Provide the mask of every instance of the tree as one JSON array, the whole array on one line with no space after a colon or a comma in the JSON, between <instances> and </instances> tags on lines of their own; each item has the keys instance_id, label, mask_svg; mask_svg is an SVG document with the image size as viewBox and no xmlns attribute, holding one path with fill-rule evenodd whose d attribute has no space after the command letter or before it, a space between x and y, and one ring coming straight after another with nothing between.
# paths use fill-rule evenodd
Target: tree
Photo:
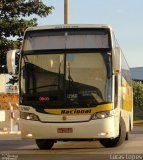
<instances>
[{"instance_id":1,"label":"tree","mask_svg":"<svg viewBox=\"0 0 143 160\"><path fill-rule=\"evenodd\" d=\"M143 118L143 84L139 82L135 82L134 80L133 85L133 95L134 109L134 120L142 120Z\"/></svg>"},{"instance_id":2,"label":"tree","mask_svg":"<svg viewBox=\"0 0 143 160\"><path fill-rule=\"evenodd\" d=\"M36 0L31 1L23 0L0 0L0 73L5 73L7 72L6 63L6 54L8 50L16 48L20 48L23 35L26 28L32 26L36 26L37 24L37 18L32 18L29 20L26 18L34 15L44 17L48 16L52 11L55 8L52 6L46 6L43 2Z\"/></svg>"},{"instance_id":3,"label":"tree","mask_svg":"<svg viewBox=\"0 0 143 160\"><path fill-rule=\"evenodd\" d=\"M133 93L134 101L133 99L134 103L134 107L140 109L142 109L143 111L143 84L139 83L141 82L135 82L134 80L133 85Z\"/></svg>"}]
</instances>

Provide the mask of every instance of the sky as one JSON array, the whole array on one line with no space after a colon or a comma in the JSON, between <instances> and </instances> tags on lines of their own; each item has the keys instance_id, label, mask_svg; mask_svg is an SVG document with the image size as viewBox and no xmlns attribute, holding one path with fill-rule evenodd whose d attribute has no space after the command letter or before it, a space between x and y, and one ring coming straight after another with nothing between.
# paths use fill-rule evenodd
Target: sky
<instances>
[{"instance_id":1,"label":"sky","mask_svg":"<svg viewBox=\"0 0 143 160\"><path fill-rule=\"evenodd\" d=\"M115 33L116 37L130 67L143 67L143 0L69 0L70 4L70 18L69 23L72 24L107 24L111 25ZM38 23L41 27L41 25L64 24L64 0L42 0L46 5L55 7L55 10L53 10L52 14L45 18L38 18Z\"/></svg>"}]
</instances>

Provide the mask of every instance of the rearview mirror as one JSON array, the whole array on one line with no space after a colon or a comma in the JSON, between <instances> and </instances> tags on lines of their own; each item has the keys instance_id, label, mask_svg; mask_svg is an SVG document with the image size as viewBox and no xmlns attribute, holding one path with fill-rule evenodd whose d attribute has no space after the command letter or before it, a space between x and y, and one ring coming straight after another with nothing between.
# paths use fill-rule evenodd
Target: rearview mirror
<instances>
[{"instance_id":1,"label":"rearview mirror","mask_svg":"<svg viewBox=\"0 0 143 160\"><path fill-rule=\"evenodd\" d=\"M10 74L14 74L12 75L16 74L16 54L17 54L21 51L18 49L14 49L16 50L11 50L7 52L7 67L9 75Z\"/></svg>"}]
</instances>

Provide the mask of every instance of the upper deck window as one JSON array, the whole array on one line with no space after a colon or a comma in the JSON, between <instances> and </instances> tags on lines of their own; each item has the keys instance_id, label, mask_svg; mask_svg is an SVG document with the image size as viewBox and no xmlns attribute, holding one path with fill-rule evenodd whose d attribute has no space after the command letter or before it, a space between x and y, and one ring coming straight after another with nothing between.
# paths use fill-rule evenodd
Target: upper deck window
<instances>
[{"instance_id":1,"label":"upper deck window","mask_svg":"<svg viewBox=\"0 0 143 160\"><path fill-rule=\"evenodd\" d=\"M63 49L109 49L110 47L110 34L109 29L95 29L92 28L88 29L75 29L57 30L53 30L27 31L27 33L25 35L23 49L24 51L35 50Z\"/></svg>"}]
</instances>

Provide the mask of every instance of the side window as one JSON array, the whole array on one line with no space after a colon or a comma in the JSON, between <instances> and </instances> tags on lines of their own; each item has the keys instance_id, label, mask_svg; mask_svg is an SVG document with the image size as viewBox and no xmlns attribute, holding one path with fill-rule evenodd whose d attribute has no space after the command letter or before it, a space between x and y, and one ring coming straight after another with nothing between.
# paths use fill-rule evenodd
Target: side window
<instances>
[{"instance_id":1,"label":"side window","mask_svg":"<svg viewBox=\"0 0 143 160\"><path fill-rule=\"evenodd\" d=\"M128 84L132 85L130 84L132 83L130 70L125 58L124 59L123 53L121 58L122 64L122 71L121 69L122 75L124 78L128 83Z\"/></svg>"}]
</instances>

